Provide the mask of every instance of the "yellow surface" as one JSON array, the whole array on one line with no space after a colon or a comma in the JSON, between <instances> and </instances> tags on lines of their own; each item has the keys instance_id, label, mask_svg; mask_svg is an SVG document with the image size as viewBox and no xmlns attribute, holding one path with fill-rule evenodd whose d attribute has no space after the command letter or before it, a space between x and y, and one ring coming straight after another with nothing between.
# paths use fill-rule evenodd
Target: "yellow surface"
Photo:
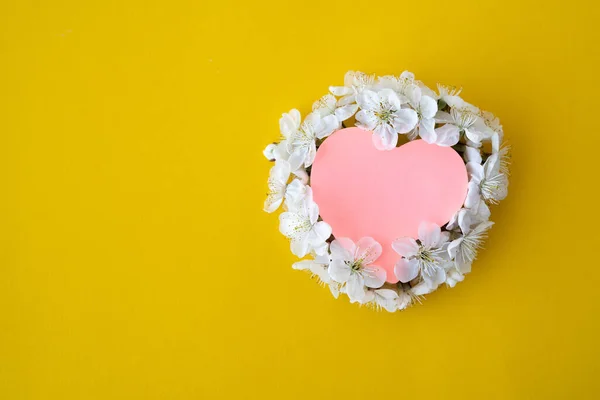
<instances>
[{"instance_id":1,"label":"yellow surface","mask_svg":"<svg viewBox=\"0 0 600 400\"><path fill-rule=\"evenodd\" d=\"M0 179L3 189L0 198L0 399L405 399L409 398L504 399L598 399L599 316L598 205L599 12L595 2L447 1L436 4L422 1L264 3L219 1L11 1L0 5ZM492 211L496 226L471 275L453 290L440 289L422 305L399 314L378 313L338 300L290 266L294 259L278 230L277 216L261 212L269 166L260 153L265 145L278 137L278 117L294 106L304 111L333 84L340 84L348 68L384 74L410 69L429 85L439 81L463 86L466 99L499 115L515 152L509 199Z\"/></svg>"}]
</instances>

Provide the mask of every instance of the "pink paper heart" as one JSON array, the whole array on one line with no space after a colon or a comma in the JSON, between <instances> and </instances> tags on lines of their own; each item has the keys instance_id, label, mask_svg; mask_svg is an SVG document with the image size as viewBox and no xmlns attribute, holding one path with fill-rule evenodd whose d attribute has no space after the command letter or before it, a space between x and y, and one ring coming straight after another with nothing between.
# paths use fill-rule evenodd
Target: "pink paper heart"
<instances>
[{"instance_id":1,"label":"pink paper heart","mask_svg":"<svg viewBox=\"0 0 600 400\"><path fill-rule=\"evenodd\" d=\"M390 151L378 151L372 144L372 133L358 128L348 128L337 131L325 140L318 150L312 167L310 183L315 201L318 205L322 219L331 225L335 237L348 237L355 241L366 236L371 236L383 246L383 253L375 263L386 270L388 283L397 283L393 268L400 256L392 250L391 243L395 238L407 236L417 238L418 226L423 221L434 222L441 226L449 221L453 214L461 208L466 196L468 180L465 164L459 154L450 147L443 147L417 139Z\"/></svg>"}]
</instances>

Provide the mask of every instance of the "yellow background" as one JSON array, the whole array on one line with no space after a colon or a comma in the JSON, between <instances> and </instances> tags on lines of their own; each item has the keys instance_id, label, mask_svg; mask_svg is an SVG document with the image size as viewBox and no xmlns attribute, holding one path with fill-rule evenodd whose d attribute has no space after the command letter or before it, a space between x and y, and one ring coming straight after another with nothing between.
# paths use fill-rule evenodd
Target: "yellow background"
<instances>
[{"instance_id":1,"label":"yellow background","mask_svg":"<svg viewBox=\"0 0 600 400\"><path fill-rule=\"evenodd\" d=\"M0 399L301 399L432 398L481 399L598 399L599 316L598 205L599 8L593 2L523 1L312 1L308 2L154 1L2 1L0 8L0 309ZM290 268L293 259L286 239L279 234L277 216L261 212L269 164L260 153L267 143L278 138L279 114L297 106L304 114L331 84L341 84L348 69L387 74L410 70L431 86L437 81L464 86L464 98L499 115L515 151L509 198L492 212L496 225L470 276L453 290L442 289L427 298L425 304L397 314L377 313L334 298L305 275Z\"/></svg>"}]
</instances>

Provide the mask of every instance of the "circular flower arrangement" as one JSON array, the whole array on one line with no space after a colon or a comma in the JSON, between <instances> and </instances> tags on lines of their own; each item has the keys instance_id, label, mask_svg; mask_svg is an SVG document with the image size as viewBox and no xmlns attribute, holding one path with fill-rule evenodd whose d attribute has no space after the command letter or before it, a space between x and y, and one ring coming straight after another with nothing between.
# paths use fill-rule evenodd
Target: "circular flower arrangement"
<instances>
[{"instance_id":1,"label":"circular flower arrangement","mask_svg":"<svg viewBox=\"0 0 600 400\"><path fill-rule=\"evenodd\" d=\"M489 205L496 204L507 196L509 156L509 147L503 145L503 131L498 118L462 100L460 89L438 84L436 92L427 87L409 72L396 76L377 76L351 71L345 75L344 86L332 86L329 93L314 103L310 114L302 120L300 112L295 109L283 114L280 120L281 140L266 147L263 154L274 164L270 171L264 210L271 213L283 206L284 211L280 216L280 232L290 239L292 253L300 258L311 257L294 263L293 268L306 271L324 285L328 285L335 298L344 293L354 302L391 312L404 309L444 284L453 288L471 269L471 265L491 226ZM428 220L419 221L412 235L397 235L385 248L370 234L360 237L337 237L326 217L322 219L311 186L311 171L318 151L326 140L352 130L351 125L371 134L372 147L382 152L394 150L404 142L421 140L429 146L442 146L464 162L465 182L459 205L442 223ZM383 251L390 251L395 258L395 263L387 268L377 263Z\"/></svg>"}]
</instances>

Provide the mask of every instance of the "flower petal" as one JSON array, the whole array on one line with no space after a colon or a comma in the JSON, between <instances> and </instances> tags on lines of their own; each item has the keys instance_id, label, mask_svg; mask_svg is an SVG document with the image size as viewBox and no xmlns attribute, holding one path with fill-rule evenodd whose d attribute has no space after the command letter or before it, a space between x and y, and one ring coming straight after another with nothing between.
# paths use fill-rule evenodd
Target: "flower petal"
<instances>
[{"instance_id":1,"label":"flower petal","mask_svg":"<svg viewBox=\"0 0 600 400\"><path fill-rule=\"evenodd\" d=\"M437 134L436 134L434 129L430 129L431 125L429 121L434 121L432 120L422 120L420 123L419 131L419 135L426 143L431 144L435 144L437 140Z\"/></svg>"},{"instance_id":2,"label":"flower petal","mask_svg":"<svg viewBox=\"0 0 600 400\"><path fill-rule=\"evenodd\" d=\"M409 282L417 277L419 272L419 267L417 259L409 259L402 258L395 264L394 271L396 277L400 282L404 283Z\"/></svg>"},{"instance_id":3,"label":"flower petal","mask_svg":"<svg viewBox=\"0 0 600 400\"><path fill-rule=\"evenodd\" d=\"M363 277L365 285L372 288L379 288L385 283L387 275L385 270L379 266L372 265L365 267L359 272Z\"/></svg>"},{"instance_id":4,"label":"flower petal","mask_svg":"<svg viewBox=\"0 0 600 400\"><path fill-rule=\"evenodd\" d=\"M460 132L458 127L452 124L446 124L435 130L437 137L436 144L447 147L455 145L459 140L460 136Z\"/></svg>"},{"instance_id":5,"label":"flower petal","mask_svg":"<svg viewBox=\"0 0 600 400\"><path fill-rule=\"evenodd\" d=\"M406 258L409 258L414 256L418 253L419 249L419 245L417 243L415 239L408 237L399 238L394 240L391 245L393 250L397 253Z\"/></svg>"},{"instance_id":6,"label":"flower petal","mask_svg":"<svg viewBox=\"0 0 600 400\"><path fill-rule=\"evenodd\" d=\"M418 230L418 235L419 239L424 246L430 248L435 248L440 244L441 240L441 228L437 224L430 222L424 221L420 223Z\"/></svg>"},{"instance_id":7,"label":"flower petal","mask_svg":"<svg viewBox=\"0 0 600 400\"><path fill-rule=\"evenodd\" d=\"M459 251L461 243L464 241L463 237L459 237L461 238L456 239L449 243L448 248L447 246L447 251L451 259L455 259L458 251Z\"/></svg>"},{"instance_id":8,"label":"flower petal","mask_svg":"<svg viewBox=\"0 0 600 400\"><path fill-rule=\"evenodd\" d=\"M414 110L410 109L400 109L395 113L392 124L395 130L399 133L407 133L414 129L418 121L418 115Z\"/></svg>"},{"instance_id":9,"label":"flower petal","mask_svg":"<svg viewBox=\"0 0 600 400\"><path fill-rule=\"evenodd\" d=\"M467 195L464 204L465 208L476 210L479 206L481 202L480 194L480 190L478 184L472 181L468 183Z\"/></svg>"},{"instance_id":10,"label":"flower petal","mask_svg":"<svg viewBox=\"0 0 600 400\"><path fill-rule=\"evenodd\" d=\"M337 282L342 283L347 282L351 275L352 271L350 267L343 261L338 259L335 259L329 264L328 271L330 277Z\"/></svg>"},{"instance_id":11,"label":"flower petal","mask_svg":"<svg viewBox=\"0 0 600 400\"><path fill-rule=\"evenodd\" d=\"M372 111L368 110L360 110L356 115L356 119L359 123L357 126L362 129L367 130L372 130L376 127L378 123L377 119L375 115Z\"/></svg>"},{"instance_id":12,"label":"flower petal","mask_svg":"<svg viewBox=\"0 0 600 400\"><path fill-rule=\"evenodd\" d=\"M428 96L422 96L419 105L421 114L424 119L433 119L438 111L437 102L432 98Z\"/></svg>"},{"instance_id":13,"label":"flower petal","mask_svg":"<svg viewBox=\"0 0 600 400\"><path fill-rule=\"evenodd\" d=\"M284 113L279 121L280 126L280 130L282 134L285 138L289 138L297 131L300 126L300 122L301 118L299 110L293 109L288 113Z\"/></svg>"},{"instance_id":14,"label":"flower petal","mask_svg":"<svg viewBox=\"0 0 600 400\"><path fill-rule=\"evenodd\" d=\"M331 86L330 85L329 90L333 95L340 97L338 96L344 96L352 93L352 88L343 86Z\"/></svg>"},{"instance_id":15,"label":"flower petal","mask_svg":"<svg viewBox=\"0 0 600 400\"><path fill-rule=\"evenodd\" d=\"M358 109L358 105L356 104L351 104L340 107L338 107L335 111L335 115L338 119L340 121L344 121L351 117L356 113Z\"/></svg>"},{"instance_id":16,"label":"flower petal","mask_svg":"<svg viewBox=\"0 0 600 400\"><path fill-rule=\"evenodd\" d=\"M373 137L373 142L375 146L378 150L391 150L396 147L398 139L398 135L395 131L389 124L383 124L376 127L374 131L374 136L378 136L378 141Z\"/></svg>"},{"instance_id":17,"label":"flower petal","mask_svg":"<svg viewBox=\"0 0 600 400\"><path fill-rule=\"evenodd\" d=\"M396 291L389 289L379 289L374 291L375 295L375 299L376 303L389 312L395 312L398 306L397 300L398 302L398 294Z\"/></svg>"},{"instance_id":18,"label":"flower petal","mask_svg":"<svg viewBox=\"0 0 600 400\"><path fill-rule=\"evenodd\" d=\"M311 231L311 235L309 236L310 240L310 244L314 246L318 245L326 241L331 235L332 229L330 225L323 221L318 221L313 227Z\"/></svg>"},{"instance_id":19,"label":"flower petal","mask_svg":"<svg viewBox=\"0 0 600 400\"><path fill-rule=\"evenodd\" d=\"M379 96L376 92L369 90L364 90L357 95L357 102L361 109L366 110L370 110L377 109L379 106L381 101Z\"/></svg>"},{"instance_id":20,"label":"flower petal","mask_svg":"<svg viewBox=\"0 0 600 400\"><path fill-rule=\"evenodd\" d=\"M397 110L401 108L401 102L398 96L394 90L387 88L385 88L378 92L378 95L380 102L384 102L388 104L393 108Z\"/></svg>"},{"instance_id":21,"label":"flower petal","mask_svg":"<svg viewBox=\"0 0 600 400\"><path fill-rule=\"evenodd\" d=\"M306 234L302 236L297 236L293 238L290 243L292 253L298 257L301 258L307 255L310 249Z\"/></svg>"},{"instance_id":22,"label":"flower petal","mask_svg":"<svg viewBox=\"0 0 600 400\"><path fill-rule=\"evenodd\" d=\"M344 261L354 261L354 255L356 251L356 246L352 240L348 238L344 237L340 237L335 239L330 246L331 255L332 259L336 259Z\"/></svg>"},{"instance_id":23,"label":"flower petal","mask_svg":"<svg viewBox=\"0 0 600 400\"><path fill-rule=\"evenodd\" d=\"M382 253L382 247L376 240L371 237L362 237L356 244L356 248L354 256L356 260L361 260L366 265L370 265L379 258Z\"/></svg>"},{"instance_id":24,"label":"flower petal","mask_svg":"<svg viewBox=\"0 0 600 400\"><path fill-rule=\"evenodd\" d=\"M351 301L362 301L365 295L364 281L362 276L356 273L352 273L346 283L346 290L347 294Z\"/></svg>"},{"instance_id":25,"label":"flower petal","mask_svg":"<svg viewBox=\"0 0 600 400\"><path fill-rule=\"evenodd\" d=\"M270 161L276 160L275 159L275 149L277 148L277 144L273 143L267 145L265 149L263 151L263 155Z\"/></svg>"},{"instance_id":26,"label":"flower petal","mask_svg":"<svg viewBox=\"0 0 600 400\"><path fill-rule=\"evenodd\" d=\"M273 193L268 195L264 202L263 210L268 213L271 213L277 210L281 205L283 201L283 196L279 193Z\"/></svg>"},{"instance_id":27,"label":"flower petal","mask_svg":"<svg viewBox=\"0 0 600 400\"><path fill-rule=\"evenodd\" d=\"M279 228L281 233L287 237L290 238L294 237L298 235L305 235L307 232L301 229L304 223L304 218L299 214L295 212L283 212L279 217L280 223Z\"/></svg>"}]
</instances>

